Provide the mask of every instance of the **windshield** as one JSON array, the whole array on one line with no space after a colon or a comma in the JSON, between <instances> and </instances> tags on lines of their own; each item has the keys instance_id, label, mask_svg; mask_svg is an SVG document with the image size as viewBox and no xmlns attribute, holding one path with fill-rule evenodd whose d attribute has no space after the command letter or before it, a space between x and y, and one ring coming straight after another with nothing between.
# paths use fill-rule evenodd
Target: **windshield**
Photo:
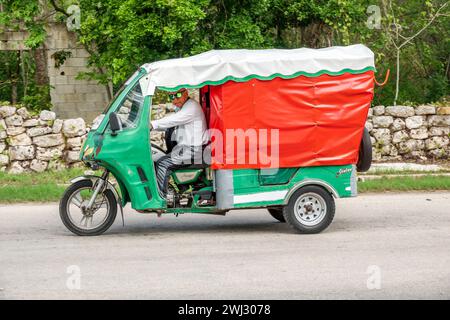
<instances>
[{"instance_id":1,"label":"windshield","mask_svg":"<svg viewBox=\"0 0 450 320\"><path fill-rule=\"evenodd\" d=\"M123 100L117 110L117 113L121 120L122 127L123 129L130 128L135 128L137 125L137 120L138 122L140 112L141 112L144 100L140 83L141 82L137 82L134 86L128 93Z\"/></svg>"},{"instance_id":2,"label":"windshield","mask_svg":"<svg viewBox=\"0 0 450 320\"><path fill-rule=\"evenodd\" d=\"M135 77L139 75L140 70L138 70L134 72L132 76L127 79L121 86L117 92L115 93L113 97L110 101L107 106L102 113L102 114L106 114L107 112L110 108L113 103L121 93L125 90Z\"/></svg>"}]
</instances>

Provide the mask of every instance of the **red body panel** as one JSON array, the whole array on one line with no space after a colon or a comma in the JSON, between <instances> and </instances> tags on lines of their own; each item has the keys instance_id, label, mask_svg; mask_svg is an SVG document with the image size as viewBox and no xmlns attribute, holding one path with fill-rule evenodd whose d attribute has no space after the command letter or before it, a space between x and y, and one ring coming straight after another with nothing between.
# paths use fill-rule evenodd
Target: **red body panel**
<instances>
[{"instance_id":1,"label":"red body panel","mask_svg":"<svg viewBox=\"0 0 450 320\"><path fill-rule=\"evenodd\" d=\"M246 152L247 156L245 160L229 153L237 146L226 135L226 129L269 129L279 129L279 160L276 167L295 167L356 164L358 156L358 152L364 126L373 96L373 71L361 74L346 74L339 76L322 75L317 77L308 77L302 76L288 80L277 78L270 81L263 81L255 79L241 83L231 81L219 86L210 86L210 128L219 130L223 133L224 143L216 143L213 138L213 169L259 168L274 167L274 163L268 163L261 158L255 163L249 163L247 155L251 153L246 143ZM271 143L269 134L267 147L263 140L258 142L258 150L266 146L270 157ZM216 156L217 148L223 148L223 154L229 156L221 158Z\"/></svg>"}]
</instances>

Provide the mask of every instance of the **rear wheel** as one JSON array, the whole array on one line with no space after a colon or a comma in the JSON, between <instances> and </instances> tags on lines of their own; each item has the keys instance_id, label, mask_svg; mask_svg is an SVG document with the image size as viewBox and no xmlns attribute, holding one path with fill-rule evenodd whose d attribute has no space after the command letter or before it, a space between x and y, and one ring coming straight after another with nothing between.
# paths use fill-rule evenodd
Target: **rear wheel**
<instances>
[{"instance_id":1,"label":"rear wheel","mask_svg":"<svg viewBox=\"0 0 450 320\"><path fill-rule=\"evenodd\" d=\"M369 170L371 166L372 160L372 145L369 132L367 128L364 128L363 136L360 145L359 152L358 161L356 165L358 173L359 172L365 172Z\"/></svg>"},{"instance_id":2,"label":"rear wheel","mask_svg":"<svg viewBox=\"0 0 450 320\"><path fill-rule=\"evenodd\" d=\"M284 223L286 221L283 215L283 207L274 207L272 208L268 208L268 210L271 216L277 220Z\"/></svg>"},{"instance_id":3,"label":"rear wheel","mask_svg":"<svg viewBox=\"0 0 450 320\"><path fill-rule=\"evenodd\" d=\"M331 194L323 188L318 186L305 186L296 191L291 197L286 207L284 207L283 213L284 217L288 223L290 225L300 233L307 234L312 234L319 233L328 227L334 218L335 210L335 205L334 200Z\"/></svg>"},{"instance_id":4,"label":"rear wheel","mask_svg":"<svg viewBox=\"0 0 450 320\"><path fill-rule=\"evenodd\" d=\"M64 193L59 205L60 216L63 223L69 230L75 234L82 236L90 236L99 235L105 232L113 223L116 217L117 211L117 201L112 191L107 189L102 193L98 194L90 210L85 209L93 193L92 180L86 179L73 183Z\"/></svg>"}]
</instances>

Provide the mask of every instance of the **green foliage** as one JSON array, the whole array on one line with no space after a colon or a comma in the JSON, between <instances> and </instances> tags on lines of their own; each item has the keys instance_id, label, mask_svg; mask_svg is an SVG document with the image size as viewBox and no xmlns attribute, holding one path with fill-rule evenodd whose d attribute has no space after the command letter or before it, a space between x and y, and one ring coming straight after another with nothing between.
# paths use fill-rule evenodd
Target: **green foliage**
<instances>
[{"instance_id":1,"label":"green foliage","mask_svg":"<svg viewBox=\"0 0 450 320\"><path fill-rule=\"evenodd\" d=\"M42 7L39 3L39 0L2 0L2 4L3 10L0 14L0 30L8 28L14 30L18 30L24 27L29 32L29 36L26 41L26 45L31 48L37 48L45 41L46 33L44 29L44 20L38 18L42 15Z\"/></svg>"},{"instance_id":2,"label":"green foliage","mask_svg":"<svg viewBox=\"0 0 450 320\"><path fill-rule=\"evenodd\" d=\"M31 110L39 111L51 108L50 97L50 85L37 85L34 80L35 72L35 66L32 54L31 52L24 52L20 57L17 52L0 51L0 100L12 101L12 96L13 86L15 86L17 93L17 103L21 103Z\"/></svg>"},{"instance_id":3,"label":"green foliage","mask_svg":"<svg viewBox=\"0 0 450 320\"><path fill-rule=\"evenodd\" d=\"M384 88L376 88L374 104L392 104L395 92L396 51L392 41L392 27L394 22L401 25L403 35L412 36L426 24L437 8L448 0L315 0L148 0L144 1L134 0L56 0L47 2L48 9L58 9L54 19L64 22L68 16L62 13L71 4L79 4L81 11L81 28L76 31L79 40L91 54L89 62L92 69L79 75L78 79L93 79L102 84L112 83L115 89L142 64L163 59L183 57L213 49L242 48L274 48L319 47L364 43L376 53L377 79L383 78L387 69L391 69L391 79ZM399 103L422 103L438 101L449 94L450 36L449 8L445 10L446 16L439 17L422 33L401 50L401 70ZM44 20L38 0L2 0L5 10L0 13L0 28L18 28L20 21L31 34L26 44L35 49L45 40ZM369 14L366 9L372 4L381 7L382 29L370 29L367 25ZM0 88L0 99L10 99L3 95ZM0 82L2 68L0 63Z\"/></svg>"},{"instance_id":4,"label":"green foliage","mask_svg":"<svg viewBox=\"0 0 450 320\"><path fill-rule=\"evenodd\" d=\"M71 51L60 50L55 52L50 56L55 60L55 68L60 68L60 66L62 66L67 59L71 57L72 53Z\"/></svg>"},{"instance_id":5,"label":"green foliage","mask_svg":"<svg viewBox=\"0 0 450 320\"><path fill-rule=\"evenodd\" d=\"M35 66L31 51L25 51L20 54L19 51L2 51L0 54L0 100L13 100L13 96L16 95L17 102L21 102L31 109L41 110L50 106L49 85L36 85L34 80L35 72ZM0 33L4 30L23 30L28 31L28 37L25 42L26 46L33 50L40 47L46 39L45 20L42 16L43 10L39 0L0 0L2 7L0 14Z\"/></svg>"},{"instance_id":6,"label":"green foliage","mask_svg":"<svg viewBox=\"0 0 450 320\"><path fill-rule=\"evenodd\" d=\"M28 94L23 97L22 102L27 108L33 111L38 112L42 110L47 110L51 109L51 104L48 98L50 95L50 84L45 86L35 86L31 87Z\"/></svg>"},{"instance_id":7,"label":"green foliage","mask_svg":"<svg viewBox=\"0 0 450 320\"><path fill-rule=\"evenodd\" d=\"M191 36L195 33L199 21L205 17L204 9L209 1L185 0L181 1L161 0L143 1L129 0L124 1L118 0L111 0L94 3L90 1L81 0L80 5L82 12L82 24L79 33L79 41L96 53L90 58L90 64L98 69L104 70L103 75L95 72L83 74L104 83L112 81L115 85L123 81L136 70L136 68L146 62L189 54L189 50L184 53L183 48L189 48L191 43Z\"/></svg>"},{"instance_id":8,"label":"green foliage","mask_svg":"<svg viewBox=\"0 0 450 320\"><path fill-rule=\"evenodd\" d=\"M438 17L428 28L412 41L401 49L400 62L400 90L398 104L417 104L434 102L449 94L450 90L449 83L449 70L450 58L449 54L450 42L449 34L450 26L450 5L445 10L446 16ZM368 35L367 42L377 55L377 67L383 77L387 69L391 69L391 78L388 84L383 88L376 88L374 104L392 104L394 99L395 91L396 52L393 40L399 45L405 40L401 37L395 37L395 27L394 22L400 25L401 34L407 37L411 37L424 27L439 7L444 4L447 0L424 1L420 0L411 0L407 1L392 1L392 6L382 6L388 1L380 1L383 16L382 23L384 27L380 30L373 30Z\"/></svg>"}]
</instances>

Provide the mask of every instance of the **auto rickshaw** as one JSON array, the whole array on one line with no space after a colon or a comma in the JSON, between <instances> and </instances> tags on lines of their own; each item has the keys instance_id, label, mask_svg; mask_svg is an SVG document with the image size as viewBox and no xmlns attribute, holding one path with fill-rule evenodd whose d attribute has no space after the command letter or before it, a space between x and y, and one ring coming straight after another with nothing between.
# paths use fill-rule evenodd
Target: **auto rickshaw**
<instances>
[{"instance_id":1,"label":"auto rickshaw","mask_svg":"<svg viewBox=\"0 0 450 320\"><path fill-rule=\"evenodd\" d=\"M60 215L65 226L76 235L100 235L113 224L119 207L123 216L123 208L128 202L138 213L175 214L197 213L225 215L229 210L240 210L252 208L266 208L275 219L290 224L298 233L319 233L329 226L335 215L335 199L357 196L357 171L366 171L370 167L372 147L365 123L373 96L374 76L374 56L370 49L362 45L320 49L214 50L186 58L172 59L145 64L129 78L105 111L93 125L80 152L80 159L91 169L102 170L103 174L77 177L71 181L60 202ZM151 144L149 123L152 112L152 99L157 89L173 93L181 88L198 89L200 103L211 131L211 158L209 162L194 163L172 172L170 182L171 194L165 199L160 196L155 176L154 161L172 149L170 134L166 133L166 150ZM236 154L239 145L244 154Z\"/></svg>"}]
</instances>

